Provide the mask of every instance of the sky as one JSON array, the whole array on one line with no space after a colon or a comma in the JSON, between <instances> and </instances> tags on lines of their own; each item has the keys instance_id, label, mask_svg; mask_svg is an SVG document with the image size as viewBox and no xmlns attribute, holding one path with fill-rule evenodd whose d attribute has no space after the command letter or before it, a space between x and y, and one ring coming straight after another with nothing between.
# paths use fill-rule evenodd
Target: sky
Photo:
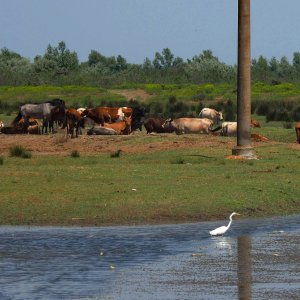
<instances>
[{"instance_id":1,"label":"sky","mask_svg":"<svg viewBox=\"0 0 300 300\"><path fill-rule=\"evenodd\" d=\"M156 51L161 53L164 48L169 48L173 54L185 60L199 54L204 50L209 49L223 62L233 65L237 63L237 10L238 0L0 0L0 48L6 48L32 60L37 55L43 55L48 45L57 46L60 41L64 41L69 49L76 52L80 61L87 61L90 50L95 50L106 56L113 56L122 55L128 62L142 64L146 56L153 61ZM257 58L261 55L269 59L273 57L280 58L285 55L291 62L294 52L300 52L300 0L251 0L251 52L252 58Z\"/></svg>"}]
</instances>

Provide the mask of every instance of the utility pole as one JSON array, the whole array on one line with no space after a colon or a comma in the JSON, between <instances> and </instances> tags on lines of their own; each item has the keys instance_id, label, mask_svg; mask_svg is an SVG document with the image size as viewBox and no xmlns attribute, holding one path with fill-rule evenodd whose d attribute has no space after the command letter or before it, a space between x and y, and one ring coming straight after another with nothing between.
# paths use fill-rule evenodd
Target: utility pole
<instances>
[{"instance_id":1,"label":"utility pole","mask_svg":"<svg viewBox=\"0 0 300 300\"><path fill-rule=\"evenodd\" d=\"M237 99L237 145L232 150L232 155L241 156L250 159L255 159L256 157L255 152L251 145L251 133L250 129L251 115L251 49L250 31L251 33L250 24L250 0L238 0L238 75L237 82L238 86Z\"/></svg>"}]
</instances>

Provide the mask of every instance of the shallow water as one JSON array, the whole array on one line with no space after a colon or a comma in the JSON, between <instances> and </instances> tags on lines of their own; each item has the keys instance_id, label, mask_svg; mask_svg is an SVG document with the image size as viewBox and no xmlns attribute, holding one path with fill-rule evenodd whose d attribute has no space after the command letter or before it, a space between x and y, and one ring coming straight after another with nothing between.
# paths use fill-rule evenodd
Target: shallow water
<instances>
[{"instance_id":1,"label":"shallow water","mask_svg":"<svg viewBox=\"0 0 300 300\"><path fill-rule=\"evenodd\" d=\"M226 221L174 225L148 226L75 228L57 227L0 227L0 299L131 299L239 299L300 299L300 215L289 217L247 220L235 220L226 235L221 237L209 237L208 231L228 222Z\"/></svg>"}]
</instances>

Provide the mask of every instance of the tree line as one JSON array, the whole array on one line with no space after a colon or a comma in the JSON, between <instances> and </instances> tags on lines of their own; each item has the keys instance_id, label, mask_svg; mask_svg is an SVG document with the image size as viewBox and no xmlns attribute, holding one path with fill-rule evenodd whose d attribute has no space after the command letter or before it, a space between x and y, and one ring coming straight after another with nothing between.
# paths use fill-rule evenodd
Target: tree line
<instances>
[{"instance_id":1,"label":"tree line","mask_svg":"<svg viewBox=\"0 0 300 300\"><path fill-rule=\"evenodd\" d=\"M236 82L237 65L228 65L220 61L211 50L205 50L198 55L186 60L175 56L169 48L163 49L161 53L157 51L152 60L147 57L142 64L136 64L128 63L126 59L120 55L108 57L95 50L90 51L87 61L79 62L77 53L68 49L64 41L60 41L57 46L48 45L44 54L35 56L33 61L6 48L2 48L0 52L0 85L18 86L23 85L84 85L110 87L126 83L188 84L221 83L232 83ZM300 52L295 52L291 64L286 56L278 60L274 57L269 60L262 56L252 60L252 81L275 85L285 82L294 82L300 80Z\"/></svg>"}]
</instances>

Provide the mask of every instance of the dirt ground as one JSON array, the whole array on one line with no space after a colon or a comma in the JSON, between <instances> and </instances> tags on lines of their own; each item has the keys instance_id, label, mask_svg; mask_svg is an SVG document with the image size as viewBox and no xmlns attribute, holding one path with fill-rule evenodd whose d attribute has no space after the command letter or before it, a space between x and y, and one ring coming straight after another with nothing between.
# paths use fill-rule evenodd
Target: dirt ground
<instances>
[{"instance_id":1,"label":"dirt ground","mask_svg":"<svg viewBox=\"0 0 300 300\"><path fill-rule=\"evenodd\" d=\"M141 102L146 102L151 96L151 94L149 94L143 90L141 89L135 89L131 90L125 89L118 89L116 90L110 90L111 93L118 94L126 97L127 100L133 99L134 100L138 100Z\"/></svg>"},{"instance_id":2,"label":"dirt ground","mask_svg":"<svg viewBox=\"0 0 300 300\"><path fill-rule=\"evenodd\" d=\"M219 138L213 135L186 135L178 136L175 134L153 134L147 135L145 131L139 132L139 131L127 136L91 136L84 134L76 138L67 137L64 130L59 130L56 134L42 135L19 134L15 135L0 134L0 155L9 155L9 151L10 147L17 145L22 147L29 151L34 155L54 155L69 156L73 150L77 150L81 154L91 155L99 153L112 153L120 150L124 153L140 153L154 151L160 151L166 149L191 148L208 147L222 147L228 149L232 149L236 143L234 138ZM256 135L252 137L252 143L256 144L272 142Z\"/></svg>"}]
</instances>

